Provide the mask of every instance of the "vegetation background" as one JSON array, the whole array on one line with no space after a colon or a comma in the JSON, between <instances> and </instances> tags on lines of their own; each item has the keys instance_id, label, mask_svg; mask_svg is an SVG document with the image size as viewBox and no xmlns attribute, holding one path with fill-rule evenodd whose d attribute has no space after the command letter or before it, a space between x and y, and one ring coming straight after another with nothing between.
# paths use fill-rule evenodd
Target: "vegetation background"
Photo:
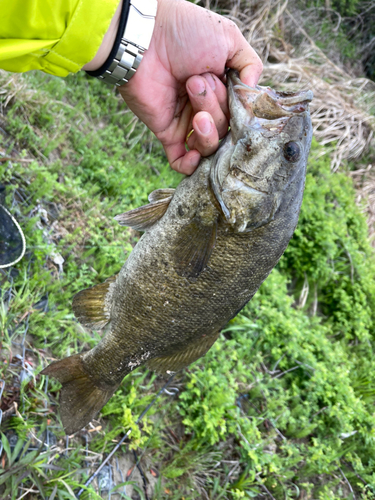
<instances>
[{"instance_id":1,"label":"vegetation background","mask_svg":"<svg viewBox=\"0 0 375 500\"><path fill-rule=\"evenodd\" d=\"M235 20L266 63L262 83L279 88L312 88L316 94L312 108L315 133L299 225L284 256L254 298L228 326L206 356L182 372L173 381L174 389L157 400L139 428L134 422L165 381L141 367L129 375L94 423L72 437L65 438L58 415L59 384L37 374L48 362L96 345L100 334L83 329L72 316L71 299L75 293L118 272L140 235L115 224L114 215L145 203L152 189L177 186L182 177L170 169L160 146L149 131L133 117L115 92L83 74L61 79L33 72L23 75L0 74L0 179L6 189L2 201L16 216L27 237L27 254L20 263L0 275L2 453L0 459L0 498L5 499L70 499L130 427L131 436L81 498L223 499L375 499L375 263L374 250L375 190L373 133L375 129L375 2L366 0L262 1L207 0L205 5Z\"/></svg>"}]
</instances>

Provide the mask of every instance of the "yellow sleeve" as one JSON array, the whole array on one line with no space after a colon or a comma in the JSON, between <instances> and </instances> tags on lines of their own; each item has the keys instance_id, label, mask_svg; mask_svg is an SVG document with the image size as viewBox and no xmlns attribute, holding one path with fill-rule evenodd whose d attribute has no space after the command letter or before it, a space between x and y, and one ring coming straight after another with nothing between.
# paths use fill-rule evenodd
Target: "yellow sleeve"
<instances>
[{"instance_id":1,"label":"yellow sleeve","mask_svg":"<svg viewBox=\"0 0 375 500\"><path fill-rule=\"evenodd\" d=\"M0 0L0 68L13 72L23 72L36 69L58 76L64 76L78 71L88 62L92 60L98 50L118 6L120 0Z\"/></svg>"}]
</instances>

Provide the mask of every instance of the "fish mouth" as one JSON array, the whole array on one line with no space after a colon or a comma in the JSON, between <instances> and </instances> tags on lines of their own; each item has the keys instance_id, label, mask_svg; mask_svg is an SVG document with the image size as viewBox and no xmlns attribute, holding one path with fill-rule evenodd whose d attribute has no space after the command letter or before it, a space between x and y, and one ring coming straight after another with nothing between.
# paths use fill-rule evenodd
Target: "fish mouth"
<instances>
[{"instance_id":1,"label":"fish mouth","mask_svg":"<svg viewBox=\"0 0 375 500\"><path fill-rule=\"evenodd\" d=\"M290 92L276 91L268 87L261 86L251 87L245 84L240 80L238 72L234 70L229 70L227 74L229 100L231 110L240 107L246 113L241 113L242 125L246 125L255 128L260 128L274 135L279 134L291 117L308 111L309 104L313 98L313 92L310 90L305 90L294 92ZM237 102L237 106L233 105Z\"/></svg>"}]
</instances>

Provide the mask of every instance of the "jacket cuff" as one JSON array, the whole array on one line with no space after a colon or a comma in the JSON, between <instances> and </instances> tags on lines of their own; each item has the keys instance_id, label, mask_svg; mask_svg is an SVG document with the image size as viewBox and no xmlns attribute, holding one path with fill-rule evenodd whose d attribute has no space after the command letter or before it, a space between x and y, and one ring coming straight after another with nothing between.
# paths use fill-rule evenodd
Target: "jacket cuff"
<instances>
[{"instance_id":1,"label":"jacket cuff","mask_svg":"<svg viewBox=\"0 0 375 500\"><path fill-rule=\"evenodd\" d=\"M66 76L70 73L77 73L83 66L94 58L110 25L112 19L119 4L119 0L80 0L69 24L58 42L49 49L44 56L40 58L41 69L46 72L59 76Z\"/></svg>"}]
</instances>

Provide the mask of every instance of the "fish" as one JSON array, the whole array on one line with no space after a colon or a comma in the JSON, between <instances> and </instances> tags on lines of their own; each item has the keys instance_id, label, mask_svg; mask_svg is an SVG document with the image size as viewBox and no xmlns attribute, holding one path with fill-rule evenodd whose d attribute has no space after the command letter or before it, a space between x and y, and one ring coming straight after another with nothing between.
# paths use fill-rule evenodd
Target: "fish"
<instances>
[{"instance_id":1,"label":"fish","mask_svg":"<svg viewBox=\"0 0 375 500\"><path fill-rule=\"evenodd\" d=\"M225 326L251 299L277 263L285 250L297 225L304 189L307 161L312 138L312 128L308 105L314 96L311 90L295 92L279 92L264 86L250 87L242 83L236 70L229 70L227 77L230 129L213 155L202 159L195 172L182 180L176 189L157 189L150 194L148 204L114 217L119 223L144 232L118 274L95 286L81 291L73 297L72 307L77 320L86 327L106 332L93 349L52 363L40 373L57 378L62 385L60 396L60 413L65 432L70 435L86 426L114 394L125 376L141 365L162 374L177 372L206 354Z\"/></svg>"}]
</instances>

